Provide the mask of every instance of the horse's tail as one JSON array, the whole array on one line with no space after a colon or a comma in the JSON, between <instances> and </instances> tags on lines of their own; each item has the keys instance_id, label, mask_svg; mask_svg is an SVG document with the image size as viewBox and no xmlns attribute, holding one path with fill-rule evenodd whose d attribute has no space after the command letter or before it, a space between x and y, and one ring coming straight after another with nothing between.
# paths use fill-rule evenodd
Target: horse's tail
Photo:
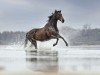
<instances>
[{"instance_id":1,"label":"horse's tail","mask_svg":"<svg viewBox=\"0 0 100 75\"><path fill-rule=\"evenodd\" d=\"M26 36L24 47L26 47L28 42L28 40Z\"/></svg>"}]
</instances>

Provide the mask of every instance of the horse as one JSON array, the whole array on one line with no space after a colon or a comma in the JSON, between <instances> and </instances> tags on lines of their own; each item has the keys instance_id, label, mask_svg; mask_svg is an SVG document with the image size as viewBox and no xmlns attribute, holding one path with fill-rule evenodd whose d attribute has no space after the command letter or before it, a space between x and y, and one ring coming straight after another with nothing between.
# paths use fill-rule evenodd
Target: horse
<instances>
[{"instance_id":1,"label":"horse","mask_svg":"<svg viewBox=\"0 0 100 75\"><path fill-rule=\"evenodd\" d=\"M49 19L44 27L40 28L37 28L33 29L26 33L25 46L23 47L26 47L29 40L31 42L31 46L32 46L36 47L34 48L37 49L37 41L42 41L40 42L45 41L52 39L56 39L56 42L52 45L55 46L56 46L59 40L60 37L65 43L67 47L68 45L68 44L64 38L59 34L59 31L57 25L58 20L62 22L63 24L65 20L64 19L62 15L61 10L55 10L53 14L52 12L52 15L48 17Z\"/></svg>"}]
</instances>

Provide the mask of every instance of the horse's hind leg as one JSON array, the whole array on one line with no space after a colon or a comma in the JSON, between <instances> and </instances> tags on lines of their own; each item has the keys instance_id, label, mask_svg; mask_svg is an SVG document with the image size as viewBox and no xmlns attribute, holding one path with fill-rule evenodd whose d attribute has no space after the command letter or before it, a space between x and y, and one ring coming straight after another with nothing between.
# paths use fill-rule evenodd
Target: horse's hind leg
<instances>
[{"instance_id":1,"label":"horse's hind leg","mask_svg":"<svg viewBox=\"0 0 100 75\"><path fill-rule=\"evenodd\" d=\"M28 41L27 36L25 40L24 49L27 45Z\"/></svg>"},{"instance_id":2,"label":"horse's hind leg","mask_svg":"<svg viewBox=\"0 0 100 75\"><path fill-rule=\"evenodd\" d=\"M37 48L37 44L36 40L32 40L32 42L31 42L35 47L36 50Z\"/></svg>"},{"instance_id":3,"label":"horse's hind leg","mask_svg":"<svg viewBox=\"0 0 100 75\"><path fill-rule=\"evenodd\" d=\"M31 46L29 47L34 46L36 50L37 48L37 44L36 40L30 39L28 40L31 42Z\"/></svg>"}]
</instances>

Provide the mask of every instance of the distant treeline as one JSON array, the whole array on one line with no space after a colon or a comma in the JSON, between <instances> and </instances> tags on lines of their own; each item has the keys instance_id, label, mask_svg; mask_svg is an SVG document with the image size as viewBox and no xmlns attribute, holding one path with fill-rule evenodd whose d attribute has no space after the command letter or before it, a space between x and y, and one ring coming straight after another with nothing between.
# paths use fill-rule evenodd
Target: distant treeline
<instances>
[{"instance_id":1,"label":"distant treeline","mask_svg":"<svg viewBox=\"0 0 100 75\"><path fill-rule=\"evenodd\" d=\"M72 45L100 45L100 29L97 28L93 29L92 29L89 27L84 26L84 28L82 29L75 29L67 27L65 27L61 28L61 32L64 36L65 34L66 39L68 39L71 46Z\"/></svg>"},{"instance_id":2,"label":"distant treeline","mask_svg":"<svg viewBox=\"0 0 100 75\"><path fill-rule=\"evenodd\" d=\"M69 41L70 45L100 45L100 29L93 29L85 27L82 29L76 29L68 27L64 27L60 28L60 34L61 32L68 41ZM11 32L7 31L5 32L0 33L0 43L1 45L10 44L23 44L25 39L25 32L16 31L18 32Z\"/></svg>"},{"instance_id":3,"label":"distant treeline","mask_svg":"<svg viewBox=\"0 0 100 75\"><path fill-rule=\"evenodd\" d=\"M25 38L25 32L19 32L21 31L14 32L10 31L12 32L6 31L1 33L0 34L0 44L4 45L7 44L5 45L10 44L22 44Z\"/></svg>"}]
</instances>

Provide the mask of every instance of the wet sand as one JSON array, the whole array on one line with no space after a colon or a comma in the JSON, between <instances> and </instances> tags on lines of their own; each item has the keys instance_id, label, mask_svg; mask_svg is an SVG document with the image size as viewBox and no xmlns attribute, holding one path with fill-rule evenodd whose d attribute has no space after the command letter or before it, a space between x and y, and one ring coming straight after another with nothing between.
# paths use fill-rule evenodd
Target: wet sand
<instances>
[{"instance_id":1,"label":"wet sand","mask_svg":"<svg viewBox=\"0 0 100 75\"><path fill-rule=\"evenodd\" d=\"M93 72L87 71L82 71L76 72L72 71L60 72L35 72L28 70L18 70L14 71L10 70L12 71L8 70L10 71L0 71L0 75L100 75L100 72L95 72L91 71Z\"/></svg>"}]
</instances>

